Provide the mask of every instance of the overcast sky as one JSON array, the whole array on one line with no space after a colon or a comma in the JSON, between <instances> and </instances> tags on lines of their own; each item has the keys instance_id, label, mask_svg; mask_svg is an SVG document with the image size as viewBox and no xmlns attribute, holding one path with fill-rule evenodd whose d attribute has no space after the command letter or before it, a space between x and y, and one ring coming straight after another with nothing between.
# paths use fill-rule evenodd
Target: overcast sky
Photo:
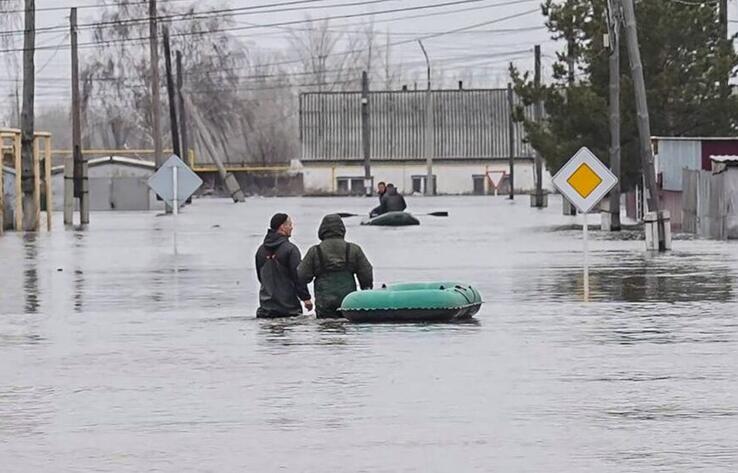
<instances>
[{"instance_id":1,"label":"overcast sky","mask_svg":"<svg viewBox=\"0 0 738 473\"><path fill-rule=\"evenodd\" d=\"M391 42L407 42L392 48L393 61L403 64L407 77L424 77L423 53L413 39L439 33L444 33L488 22L492 23L423 40L432 62L445 70L447 83L463 70L474 69L474 77L469 87L504 86L508 80L507 63L511 60L524 69L532 68L533 45L542 44L544 79L550 75L550 67L560 46L549 39L539 7L541 0L483 0L429 9L381 14L385 10L447 3L454 0L378 0L363 2L359 0L324 0L298 5L309 10L239 15L233 18L240 24L266 24L305 19L308 14L313 18L361 13L374 13L370 16L330 21L333 28L350 30L373 19L377 31L390 34ZM66 29L37 35L37 46L48 49L38 51L36 57L38 109L69 101L69 39ZM90 23L98 19L102 11L101 4L114 4L115 0L37 0L37 28L68 26L68 10L43 11L47 8L98 6L79 9L79 24ZM290 26L251 29L237 33L247 45L254 45L264 49L285 50ZM290 0L230 0L198 0L197 5L237 7L285 3ZM0 75L3 93L0 97L0 106L9 106L10 70ZM159 0L160 4L189 5L192 0ZM733 15L736 0L731 0L731 19ZM95 51L87 48L82 54L91 54ZM355 5L340 7L348 2ZM18 34L18 41L22 41L22 34ZM79 42L90 40L82 37Z\"/></svg>"}]
</instances>

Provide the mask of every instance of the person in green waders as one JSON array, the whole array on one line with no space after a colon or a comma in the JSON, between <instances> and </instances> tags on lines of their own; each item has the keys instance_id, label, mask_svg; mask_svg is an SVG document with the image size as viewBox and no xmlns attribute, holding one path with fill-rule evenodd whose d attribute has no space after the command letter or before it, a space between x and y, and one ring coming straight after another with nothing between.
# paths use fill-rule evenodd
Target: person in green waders
<instances>
[{"instance_id":1,"label":"person in green waders","mask_svg":"<svg viewBox=\"0 0 738 473\"><path fill-rule=\"evenodd\" d=\"M321 243L310 248L297 268L299 282L306 284L314 280L314 288L316 315L319 318L337 318L342 316L338 310L345 296L357 288L356 279L358 279L359 287L363 290L373 288L373 268L359 245L345 241L346 229L340 216L336 214L329 214L324 217L319 227L318 234Z\"/></svg>"}]
</instances>

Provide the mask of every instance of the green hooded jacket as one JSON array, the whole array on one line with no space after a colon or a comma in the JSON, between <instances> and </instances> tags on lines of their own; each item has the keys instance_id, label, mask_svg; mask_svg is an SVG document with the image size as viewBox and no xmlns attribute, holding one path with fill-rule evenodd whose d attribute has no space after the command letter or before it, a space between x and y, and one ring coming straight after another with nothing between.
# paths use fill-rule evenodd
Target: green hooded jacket
<instances>
[{"instance_id":1,"label":"green hooded jacket","mask_svg":"<svg viewBox=\"0 0 738 473\"><path fill-rule=\"evenodd\" d=\"M373 285L373 268L359 245L344 241L346 230L340 215L330 214L324 217L318 231L318 235L321 243L310 248L297 269L299 282L306 284L314 280L314 291L317 317L322 318L341 316L338 310L345 296L357 289L356 278L361 289L371 289Z\"/></svg>"}]
</instances>

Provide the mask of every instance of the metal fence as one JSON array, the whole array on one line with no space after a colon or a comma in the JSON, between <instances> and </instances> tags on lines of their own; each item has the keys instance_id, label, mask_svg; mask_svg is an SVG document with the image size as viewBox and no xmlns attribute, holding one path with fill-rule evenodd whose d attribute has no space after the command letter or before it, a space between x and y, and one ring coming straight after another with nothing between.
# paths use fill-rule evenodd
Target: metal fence
<instances>
[{"instance_id":1,"label":"metal fence","mask_svg":"<svg viewBox=\"0 0 738 473\"><path fill-rule=\"evenodd\" d=\"M445 159L480 159L509 157L509 134L510 112L506 89L484 89L480 90L432 90L434 158ZM303 160L362 160L361 131L361 92L340 92L336 93L305 93L300 95L300 136ZM426 91L384 91L369 93L371 159L400 160L425 159L423 149ZM515 157L534 157L534 149L524 141L523 124L515 123ZM526 107L525 113L532 117L532 107ZM514 97L515 105L521 104L519 97Z\"/></svg>"},{"instance_id":2,"label":"metal fence","mask_svg":"<svg viewBox=\"0 0 738 473\"><path fill-rule=\"evenodd\" d=\"M682 200L683 219L682 230L687 233L692 233L701 237L722 240L727 239L727 223L728 211L725 181L726 173L714 174L709 171L689 170L684 168L682 180L683 185Z\"/></svg>"}]
</instances>

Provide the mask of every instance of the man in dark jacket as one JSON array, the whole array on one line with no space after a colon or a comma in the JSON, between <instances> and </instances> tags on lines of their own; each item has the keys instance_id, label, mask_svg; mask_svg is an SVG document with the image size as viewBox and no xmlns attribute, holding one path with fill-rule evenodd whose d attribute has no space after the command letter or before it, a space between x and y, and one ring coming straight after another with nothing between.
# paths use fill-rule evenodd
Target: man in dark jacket
<instances>
[{"instance_id":1,"label":"man in dark jacket","mask_svg":"<svg viewBox=\"0 0 738 473\"><path fill-rule=\"evenodd\" d=\"M371 289L373 285L373 268L359 245L344 241L346 230L340 215L331 214L324 217L319 228L318 235L321 243L311 247L298 267L298 276L301 283L308 283L314 279L314 288L316 307L316 314L318 318L329 318L342 317L338 310L345 296L356 289L356 277L361 289Z\"/></svg>"},{"instance_id":2,"label":"man in dark jacket","mask_svg":"<svg viewBox=\"0 0 738 473\"><path fill-rule=\"evenodd\" d=\"M261 285L259 295L260 306L257 311L257 317L263 318L286 317L301 315L303 310L299 301L303 301L307 310L311 311L313 307L310 295L306 284L299 283L297 275L297 268L301 260L300 250L288 240L294 228L291 219L285 213L278 213L273 216L263 243L258 249L255 257L257 277Z\"/></svg>"},{"instance_id":3,"label":"man in dark jacket","mask_svg":"<svg viewBox=\"0 0 738 473\"><path fill-rule=\"evenodd\" d=\"M386 183L382 181L377 184L377 192L379 199L380 205L374 208L370 213L370 218L380 215L382 210L382 198L386 192Z\"/></svg>"},{"instance_id":4,"label":"man in dark jacket","mask_svg":"<svg viewBox=\"0 0 738 473\"><path fill-rule=\"evenodd\" d=\"M381 200L382 213L390 212L395 211L404 211L407 207L403 196L399 194L395 186L391 183L386 186L386 190L387 189Z\"/></svg>"}]
</instances>

